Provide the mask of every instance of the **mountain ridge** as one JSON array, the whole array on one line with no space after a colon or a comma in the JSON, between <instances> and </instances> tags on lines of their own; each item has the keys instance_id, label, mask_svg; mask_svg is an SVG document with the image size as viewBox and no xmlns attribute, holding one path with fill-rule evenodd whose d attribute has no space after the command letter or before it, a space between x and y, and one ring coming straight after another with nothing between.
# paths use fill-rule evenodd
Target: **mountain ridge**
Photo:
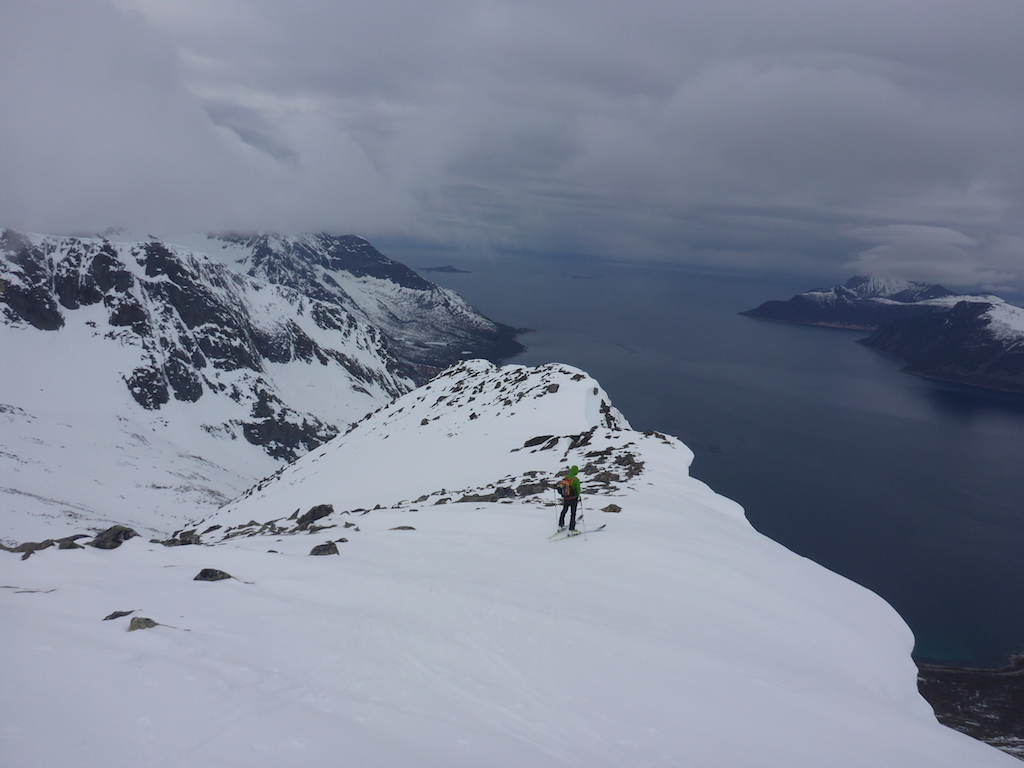
<instances>
[{"instance_id":1,"label":"mountain ridge","mask_svg":"<svg viewBox=\"0 0 1024 768\"><path fill-rule=\"evenodd\" d=\"M51 535L87 515L101 525L118 516L139 526L157 525L145 510L151 504L167 516L167 531L200 508L225 502L256 479L338 434L365 414L416 386L453 360L474 353L515 353L514 331L484 318L454 293L433 285L356 237L263 235L242 240L193 236L191 243L175 244L122 232L92 238L36 235L0 230L0 333L6 358L0 385L2 494L11 506L0 535L21 539ZM77 499L60 487L75 484ZM55 482L55 474L78 479Z\"/></svg>"}]
</instances>

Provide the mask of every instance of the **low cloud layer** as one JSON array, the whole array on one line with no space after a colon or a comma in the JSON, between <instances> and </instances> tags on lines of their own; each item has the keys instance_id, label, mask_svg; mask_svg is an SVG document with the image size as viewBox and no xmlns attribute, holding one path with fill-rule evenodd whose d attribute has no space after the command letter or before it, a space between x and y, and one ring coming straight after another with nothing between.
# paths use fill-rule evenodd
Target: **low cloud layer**
<instances>
[{"instance_id":1,"label":"low cloud layer","mask_svg":"<svg viewBox=\"0 0 1024 768\"><path fill-rule=\"evenodd\" d=\"M1024 278L1024 45L1024 5L1017 0L848 3L836 0L598 3L536 1L324 3L319 0L0 0L0 179L0 224L38 231L84 231L119 225L146 230L253 229L349 231L393 242L433 243L478 252L511 250L673 260L708 266L842 275L851 270L967 285L1013 287Z\"/></svg>"}]
</instances>

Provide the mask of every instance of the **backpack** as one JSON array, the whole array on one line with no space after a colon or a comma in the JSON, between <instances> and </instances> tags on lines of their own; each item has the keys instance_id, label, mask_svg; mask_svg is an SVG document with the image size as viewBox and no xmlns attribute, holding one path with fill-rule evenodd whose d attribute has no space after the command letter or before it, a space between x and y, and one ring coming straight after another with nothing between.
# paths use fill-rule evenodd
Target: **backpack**
<instances>
[{"instance_id":1,"label":"backpack","mask_svg":"<svg viewBox=\"0 0 1024 768\"><path fill-rule=\"evenodd\" d=\"M576 497L573 491L573 477L564 477L555 486L560 495L563 500L570 501L576 498Z\"/></svg>"}]
</instances>

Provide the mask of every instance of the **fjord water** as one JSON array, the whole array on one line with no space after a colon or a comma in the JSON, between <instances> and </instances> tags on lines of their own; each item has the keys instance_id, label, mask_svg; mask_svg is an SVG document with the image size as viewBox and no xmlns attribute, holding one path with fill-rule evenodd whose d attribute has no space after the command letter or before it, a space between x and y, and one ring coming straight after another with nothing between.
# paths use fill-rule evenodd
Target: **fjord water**
<instances>
[{"instance_id":1,"label":"fjord water","mask_svg":"<svg viewBox=\"0 0 1024 768\"><path fill-rule=\"evenodd\" d=\"M1024 397L959 387L900 373L901 362L854 343L863 333L768 322L740 316L737 312L814 287L804 282L701 275L669 267L544 262L519 258L468 264L471 274L428 274L437 283L455 289L490 318L537 331L519 338L529 349L510 362L533 365L557 361L577 366L596 376L635 428L676 434L696 452L691 474L742 505L751 523L766 536L878 593L897 609L915 632L918 660L995 666L1024 644ZM428 266L430 257L409 253L407 263Z\"/></svg>"}]
</instances>

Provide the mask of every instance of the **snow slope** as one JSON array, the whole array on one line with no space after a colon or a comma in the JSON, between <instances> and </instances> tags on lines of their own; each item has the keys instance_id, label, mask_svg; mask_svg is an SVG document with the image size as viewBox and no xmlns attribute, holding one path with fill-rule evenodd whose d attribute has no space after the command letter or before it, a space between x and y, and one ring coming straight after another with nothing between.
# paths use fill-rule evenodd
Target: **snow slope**
<instances>
[{"instance_id":1,"label":"snow slope","mask_svg":"<svg viewBox=\"0 0 1024 768\"><path fill-rule=\"evenodd\" d=\"M33 235L0 229L0 480L0 542L12 543L73 534L86 523L103 527L114 520L166 534L189 518L220 505L287 461L330 438L372 409L411 389L433 362L462 358L468 349L516 346L510 336L459 299L380 254L361 238L309 235L293 238L266 235L241 240L193 236L189 247L123 233L91 238Z\"/></svg>"},{"instance_id":2,"label":"snow slope","mask_svg":"<svg viewBox=\"0 0 1024 768\"><path fill-rule=\"evenodd\" d=\"M1013 766L1013 758L937 724L916 690L911 633L892 609L874 594L788 551L752 530L739 507L688 475L692 453L675 438L632 432L596 382L581 371L557 365L528 369L471 362L400 398L202 522L206 545L167 548L136 537L115 550L40 551L28 559L0 551L0 605L4 631L0 749L11 766L196 766L510 766L874 767ZM573 463L582 469L586 526L608 525L601 533L550 543L557 509L543 485ZM127 633L129 617L100 620L118 609L158 621L157 627ZM236 578L209 584L192 580L201 568L220 568ZM309 550L326 541L338 542L339 555L309 557ZM322 503L334 510L311 523L300 516Z\"/></svg>"}]
</instances>

